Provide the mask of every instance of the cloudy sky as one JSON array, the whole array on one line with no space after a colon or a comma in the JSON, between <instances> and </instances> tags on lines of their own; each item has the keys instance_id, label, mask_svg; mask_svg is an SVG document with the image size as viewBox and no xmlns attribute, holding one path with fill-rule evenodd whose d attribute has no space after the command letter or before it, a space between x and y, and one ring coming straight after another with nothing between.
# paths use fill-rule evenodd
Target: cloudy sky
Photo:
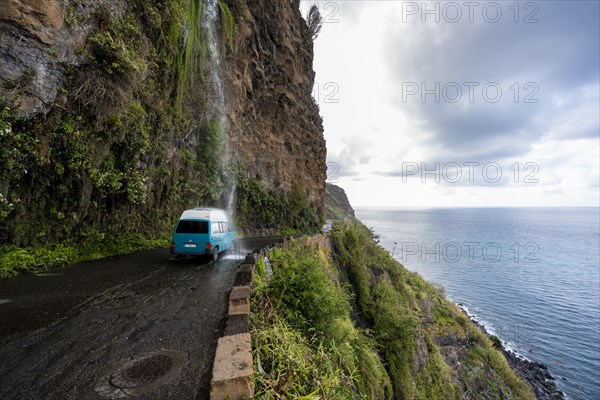
<instances>
[{"instance_id":1,"label":"cloudy sky","mask_svg":"<svg viewBox=\"0 0 600 400\"><path fill-rule=\"evenodd\" d=\"M317 76L314 94L323 116L328 150L329 180L345 188L354 206L598 206L600 200L599 29L599 1L472 2L347 1L302 1L303 15L311 4L317 3L326 22L315 42L315 69Z\"/></svg>"}]
</instances>

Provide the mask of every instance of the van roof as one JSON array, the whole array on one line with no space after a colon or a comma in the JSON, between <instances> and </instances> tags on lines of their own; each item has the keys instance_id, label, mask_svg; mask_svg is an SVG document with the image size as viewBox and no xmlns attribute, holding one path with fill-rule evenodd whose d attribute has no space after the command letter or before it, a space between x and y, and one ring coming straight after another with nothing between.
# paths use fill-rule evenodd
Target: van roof
<instances>
[{"instance_id":1,"label":"van roof","mask_svg":"<svg viewBox=\"0 0 600 400\"><path fill-rule=\"evenodd\" d=\"M213 220L228 221L227 215L225 210L214 208L193 208L195 209L185 210L181 215L180 219L200 219Z\"/></svg>"}]
</instances>

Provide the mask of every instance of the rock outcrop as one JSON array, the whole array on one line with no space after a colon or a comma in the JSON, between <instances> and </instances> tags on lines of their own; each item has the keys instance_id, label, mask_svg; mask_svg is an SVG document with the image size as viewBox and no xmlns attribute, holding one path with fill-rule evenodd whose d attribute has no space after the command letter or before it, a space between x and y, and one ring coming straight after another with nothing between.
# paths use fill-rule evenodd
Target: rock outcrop
<instances>
[{"instance_id":1,"label":"rock outcrop","mask_svg":"<svg viewBox=\"0 0 600 400\"><path fill-rule=\"evenodd\" d=\"M314 81L312 39L300 12L298 0L288 1L254 0L237 10L238 33L233 56L226 64L227 97L229 103L230 143L234 158L244 166L249 177L260 176L268 188L289 193L293 187L300 187L307 192L310 200L322 208L324 203L326 171L326 150L321 117L318 108L311 95Z\"/></svg>"},{"instance_id":2,"label":"rock outcrop","mask_svg":"<svg viewBox=\"0 0 600 400\"><path fill-rule=\"evenodd\" d=\"M61 93L61 89L66 86L65 77L67 70L86 63L86 57L83 51L86 45L87 36L95 29L95 22L90 18L99 7L111 7L116 14L122 7L119 1L101 0L90 0L75 7L73 1L45 0L4 0L0 10L0 57L2 61L0 69L0 97L13 102L18 108L21 114L28 118L47 113L55 107L60 107L68 100ZM81 23L75 24L75 18Z\"/></svg>"}]
</instances>

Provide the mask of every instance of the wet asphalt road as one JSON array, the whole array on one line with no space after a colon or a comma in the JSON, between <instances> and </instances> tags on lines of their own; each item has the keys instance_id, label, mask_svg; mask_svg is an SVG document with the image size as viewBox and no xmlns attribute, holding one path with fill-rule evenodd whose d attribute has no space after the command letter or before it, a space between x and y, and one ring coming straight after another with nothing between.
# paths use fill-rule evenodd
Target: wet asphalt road
<instances>
[{"instance_id":1,"label":"wet asphalt road","mask_svg":"<svg viewBox=\"0 0 600 400\"><path fill-rule=\"evenodd\" d=\"M97 389L112 366L139 355L164 350L181 351L184 357L180 371L173 380L137 398L142 399L208 399L211 373L216 343L224 328L227 299L237 268L249 250L272 244L276 238L257 238L244 241L239 251L223 255L217 263L197 258L174 263L167 249L159 249L85 263L55 270L44 276L27 275L0 283L0 399L103 399Z\"/></svg>"}]
</instances>

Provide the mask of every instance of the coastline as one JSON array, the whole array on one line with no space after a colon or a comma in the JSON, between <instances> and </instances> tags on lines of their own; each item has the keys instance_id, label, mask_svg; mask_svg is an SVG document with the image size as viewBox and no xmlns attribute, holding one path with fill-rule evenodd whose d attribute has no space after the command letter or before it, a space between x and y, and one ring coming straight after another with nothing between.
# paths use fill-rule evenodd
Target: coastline
<instances>
[{"instance_id":1,"label":"coastline","mask_svg":"<svg viewBox=\"0 0 600 400\"><path fill-rule=\"evenodd\" d=\"M507 348L501 343L499 343L500 347L499 349L505 357L509 365L520 377L531 385L538 400L567 400L566 394L559 389L556 384L556 379L549 372L547 368L544 364L530 360L522 356L515 351ZM496 337L490 333L483 324L470 314L464 305L460 303L456 303L462 311L488 338Z\"/></svg>"}]
</instances>

